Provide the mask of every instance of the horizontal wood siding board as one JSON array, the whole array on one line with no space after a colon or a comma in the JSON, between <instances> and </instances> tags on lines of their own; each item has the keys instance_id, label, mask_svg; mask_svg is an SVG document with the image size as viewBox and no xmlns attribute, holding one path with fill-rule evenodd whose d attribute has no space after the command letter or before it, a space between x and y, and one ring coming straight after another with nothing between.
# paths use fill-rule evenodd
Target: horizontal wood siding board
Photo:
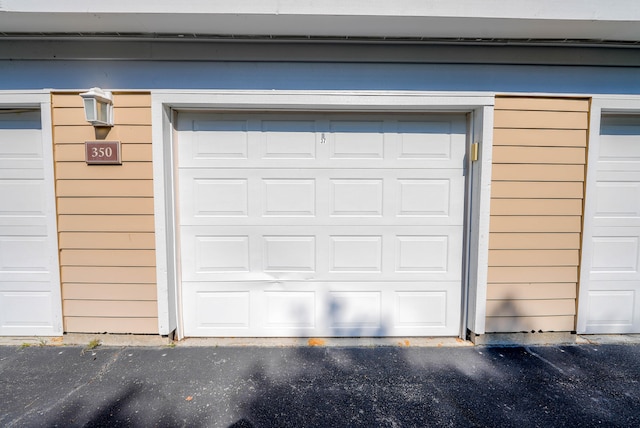
<instances>
[{"instance_id":1,"label":"horizontal wood siding board","mask_svg":"<svg viewBox=\"0 0 640 428\"><path fill-rule=\"evenodd\" d=\"M121 165L88 165L83 162L57 162L56 174L57 179L100 180L116 180L121 179L125 180L138 179L153 179L153 171L152 162L128 162Z\"/></svg>"},{"instance_id":2,"label":"horizontal wood siding board","mask_svg":"<svg viewBox=\"0 0 640 428\"><path fill-rule=\"evenodd\" d=\"M542 216L546 215L559 216L570 215L582 215L582 199L491 199L491 215L509 215Z\"/></svg>"},{"instance_id":3,"label":"horizontal wood siding board","mask_svg":"<svg viewBox=\"0 0 640 428\"><path fill-rule=\"evenodd\" d=\"M493 283L527 283L536 282L540 283L549 282L555 283L558 282L577 282L578 270L576 266L528 266L526 267L519 266L515 267L490 267L488 275L488 282Z\"/></svg>"},{"instance_id":4,"label":"horizontal wood siding board","mask_svg":"<svg viewBox=\"0 0 640 428\"><path fill-rule=\"evenodd\" d=\"M83 108L83 98L79 95L81 92L75 93L55 94L52 100L52 108Z\"/></svg>"},{"instance_id":5,"label":"horizontal wood siding board","mask_svg":"<svg viewBox=\"0 0 640 428\"><path fill-rule=\"evenodd\" d=\"M490 232L581 232L581 216L492 216L490 220Z\"/></svg>"},{"instance_id":6,"label":"horizontal wood siding board","mask_svg":"<svg viewBox=\"0 0 640 428\"><path fill-rule=\"evenodd\" d=\"M505 316L510 317L521 316L525 317L530 316L560 316L575 315L575 299L542 299L540 300L488 300L486 309L488 317L501 316Z\"/></svg>"},{"instance_id":7,"label":"horizontal wood siding board","mask_svg":"<svg viewBox=\"0 0 640 428\"><path fill-rule=\"evenodd\" d=\"M131 92L127 93L119 92L113 92L113 101L114 107L120 108L121 107L151 107L151 95L148 93L139 93Z\"/></svg>"},{"instance_id":8,"label":"horizontal wood siding board","mask_svg":"<svg viewBox=\"0 0 640 428\"><path fill-rule=\"evenodd\" d=\"M140 249L155 250L155 237L154 233L120 233L80 232L61 232L59 235L60 247L63 249L111 249Z\"/></svg>"},{"instance_id":9,"label":"horizontal wood siding board","mask_svg":"<svg viewBox=\"0 0 640 428\"><path fill-rule=\"evenodd\" d=\"M63 249L60 253L61 266L138 266L155 267L155 250L77 250Z\"/></svg>"},{"instance_id":10,"label":"horizontal wood siding board","mask_svg":"<svg viewBox=\"0 0 640 428\"><path fill-rule=\"evenodd\" d=\"M96 266L61 266L61 278L62 282L69 283L75 282L80 283L85 283L89 282L96 283L156 283L156 274L155 267L137 267L104 266L100 267Z\"/></svg>"},{"instance_id":11,"label":"horizontal wood siding board","mask_svg":"<svg viewBox=\"0 0 640 428\"><path fill-rule=\"evenodd\" d=\"M150 107L151 103L151 97L149 93L133 93L113 92L113 105L119 107ZM54 108L83 108L83 101L80 92L76 93L56 94L52 103Z\"/></svg>"},{"instance_id":12,"label":"horizontal wood siding board","mask_svg":"<svg viewBox=\"0 0 640 428\"><path fill-rule=\"evenodd\" d=\"M57 125L87 125L91 126L86 120L84 110L82 105L72 108L54 108L52 115L53 123Z\"/></svg>"},{"instance_id":13,"label":"horizontal wood siding board","mask_svg":"<svg viewBox=\"0 0 640 428\"><path fill-rule=\"evenodd\" d=\"M58 219L58 230L70 232L108 232L112 231L119 232L154 232L155 228L153 215L60 215Z\"/></svg>"},{"instance_id":14,"label":"horizontal wood siding board","mask_svg":"<svg viewBox=\"0 0 640 428\"><path fill-rule=\"evenodd\" d=\"M579 262L579 250L551 250L545 249L543 250L489 250L489 266L577 266Z\"/></svg>"},{"instance_id":15,"label":"horizontal wood siding board","mask_svg":"<svg viewBox=\"0 0 640 428\"><path fill-rule=\"evenodd\" d=\"M577 295L577 284L574 282L570 283L489 283L487 287L487 300L536 300L559 299L575 299Z\"/></svg>"},{"instance_id":16,"label":"horizontal wood siding board","mask_svg":"<svg viewBox=\"0 0 640 428\"><path fill-rule=\"evenodd\" d=\"M505 97L497 96L495 99L495 104L494 108L497 110L529 110L552 111L565 111L588 112L589 108L589 99L569 98L521 97Z\"/></svg>"},{"instance_id":17,"label":"horizontal wood siding board","mask_svg":"<svg viewBox=\"0 0 640 428\"><path fill-rule=\"evenodd\" d=\"M491 233L489 241L489 249L509 249L513 250L534 249L550 250L561 249L571 250L580 249L580 233Z\"/></svg>"},{"instance_id":18,"label":"horizontal wood siding board","mask_svg":"<svg viewBox=\"0 0 640 428\"><path fill-rule=\"evenodd\" d=\"M123 214L140 215L145 214L149 215L153 214L153 198L140 198L136 197L124 198L118 198L114 197L108 198L70 198L59 198L58 203L58 210L59 214Z\"/></svg>"},{"instance_id":19,"label":"horizontal wood siding board","mask_svg":"<svg viewBox=\"0 0 640 428\"><path fill-rule=\"evenodd\" d=\"M141 301L131 300L127 301L115 300L64 300L65 312L67 316L104 317L137 317L148 318L157 317L157 306L156 302L150 301Z\"/></svg>"},{"instance_id":20,"label":"horizontal wood siding board","mask_svg":"<svg viewBox=\"0 0 640 428\"><path fill-rule=\"evenodd\" d=\"M575 330L575 316L567 315L569 316L539 316L527 317L523 316L507 317L487 317L485 328L486 333L519 332L567 332Z\"/></svg>"},{"instance_id":21,"label":"horizontal wood siding board","mask_svg":"<svg viewBox=\"0 0 640 428\"><path fill-rule=\"evenodd\" d=\"M147 162L152 162L152 149L151 144L145 143L121 143L121 158L122 162L142 161ZM55 154L55 160L58 162L85 162L85 147L84 142L76 144L66 144L56 147Z\"/></svg>"},{"instance_id":22,"label":"horizontal wood siding board","mask_svg":"<svg viewBox=\"0 0 640 428\"><path fill-rule=\"evenodd\" d=\"M496 110L494 113L494 128L501 128L540 129L587 129L588 125L588 112L566 112L544 111L506 110Z\"/></svg>"},{"instance_id":23,"label":"horizontal wood siding board","mask_svg":"<svg viewBox=\"0 0 640 428\"><path fill-rule=\"evenodd\" d=\"M526 198L555 199L583 199L583 183L579 182L510 182L498 181L492 183L492 199L503 198L516 199L526 197Z\"/></svg>"},{"instance_id":24,"label":"horizontal wood siding board","mask_svg":"<svg viewBox=\"0 0 640 428\"><path fill-rule=\"evenodd\" d=\"M155 284L117 283L107 283L103 284L97 283L63 283L63 298L66 300L81 300L142 301L156 301L157 288Z\"/></svg>"},{"instance_id":25,"label":"horizontal wood siding board","mask_svg":"<svg viewBox=\"0 0 640 428\"><path fill-rule=\"evenodd\" d=\"M56 187L57 197L153 197L153 180L57 180Z\"/></svg>"},{"instance_id":26,"label":"horizontal wood siding board","mask_svg":"<svg viewBox=\"0 0 640 428\"><path fill-rule=\"evenodd\" d=\"M584 182L584 165L563 165L533 164L494 164L492 168L492 181L517 181L552 182Z\"/></svg>"},{"instance_id":27,"label":"horizontal wood siding board","mask_svg":"<svg viewBox=\"0 0 640 428\"><path fill-rule=\"evenodd\" d=\"M114 125L151 125L151 110L147 107L119 107L114 105L113 114ZM82 106L75 108L53 108L53 120L56 125L82 125L86 123L84 110Z\"/></svg>"},{"instance_id":28,"label":"horizontal wood siding board","mask_svg":"<svg viewBox=\"0 0 640 428\"><path fill-rule=\"evenodd\" d=\"M534 129L501 128L494 129L493 146L525 146L548 147L586 147L587 135L586 129L569 130L561 129Z\"/></svg>"},{"instance_id":29,"label":"horizontal wood siding board","mask_svg":"<svg viewBox=\"0 0 640 428\"><path fill-rule=\"evenodd\" d=\"M58 125L54 126L54 134L57 147L67 144L74 144L83 143L89 141L97 140L96 130L90 125L85 122L86 125ZM110 129L104 139L121 141L122 143L141 144L151 144L151 126L147 125L129 125L127 126L118 126Z\"/></svg>"},{"instance_id":30,"label":"horizontal wood siding board","mask_svg":"<svg viewBox=\"0 0 640 428\"><path fill-rule=\"evenodd\" d=\"M138 107L122 107L114 106L114 121L115 125L151 125L151 109L147 107L140 108Z\"/></svg>"},{"instance_id":31,"label":"horizontal wood siding board","mask_svg":"<svg viewBox=\"0 0 640 428\"><path fill-rule=\"evenodd\" d=\"M556 147L552 148L546 147L518 146L497 146L493 148L493 162L497 164L503 163L510 164L551 164L574 165L584 165L586 157L586 149L581 147Z\"/></svg>"},{"instance_id":32,"label":"horizontal wood siding board","mask_svg":"<svg viewBox=\"0 0 640 428\"><path fill-rule=\"evenodd\" d=\"M139 334L158 334L158 319L154 317L145 318L139 317L121 317L117 318L103 317L72 317L66 316L64 319L64 328L66 332L77 333L108 333Z\"/></svg>"}]
</instances>

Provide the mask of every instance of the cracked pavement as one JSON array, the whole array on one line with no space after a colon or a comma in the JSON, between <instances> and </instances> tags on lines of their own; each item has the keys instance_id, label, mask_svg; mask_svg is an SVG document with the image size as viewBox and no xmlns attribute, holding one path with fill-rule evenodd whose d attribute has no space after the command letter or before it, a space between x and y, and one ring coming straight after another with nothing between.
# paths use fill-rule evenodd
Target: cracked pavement
<instances>
[{"instance_id":1,"label":"cracked pavement","mask_svg":"<svg viewBox=\"0 0 640 428\"><path fill-rule=\"evenodd\" d=\"M318 427L363 426L397 427L412 426L473 427L640 426L640 345L587 345L559 346L436 348L364 347L286 347L282 348L246 347L101 347L91 350L70 346L17 347L0 346L0 427L145 426L236 427Z\"/></svg>"}]
</instances>

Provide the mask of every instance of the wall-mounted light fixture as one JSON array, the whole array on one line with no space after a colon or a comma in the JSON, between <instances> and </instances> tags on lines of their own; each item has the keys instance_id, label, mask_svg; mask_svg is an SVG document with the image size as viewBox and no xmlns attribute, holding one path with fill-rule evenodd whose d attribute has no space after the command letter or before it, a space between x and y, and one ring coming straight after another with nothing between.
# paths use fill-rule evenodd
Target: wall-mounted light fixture
<instances>
[{"instance_id":1,"label":"wall-mounted light fixture","mask_svg":"<svg viewBox=\"0 0 640 428\"><path fill-rule=\"evenodd\" d=\"M79 94L83 98L85 115L86 120L94 126L100 127L101 126L108 127L113 126L113 110L112 93L104 91L97 87L93 87L87 92Z\"/></svg>"}]
</instances>

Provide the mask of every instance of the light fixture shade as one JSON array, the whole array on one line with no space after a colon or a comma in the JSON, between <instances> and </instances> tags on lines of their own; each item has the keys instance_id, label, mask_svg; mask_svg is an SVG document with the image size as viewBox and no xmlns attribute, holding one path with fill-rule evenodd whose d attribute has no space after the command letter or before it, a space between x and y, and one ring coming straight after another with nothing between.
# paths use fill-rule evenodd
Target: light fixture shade
<instances>
[{"instance_id":1,"label":"light fixture shade","mask_svg":"<svg viewBox=\"0 0 640 428\"><path fill-rule=\"evenodd\" d=\"M113 126L113 113L112 96L111 92L106 92L99 88L95 87L86 92L79 95L83 98L85 115L86 120L94 126Z\"/></svg>"}]
</instances>

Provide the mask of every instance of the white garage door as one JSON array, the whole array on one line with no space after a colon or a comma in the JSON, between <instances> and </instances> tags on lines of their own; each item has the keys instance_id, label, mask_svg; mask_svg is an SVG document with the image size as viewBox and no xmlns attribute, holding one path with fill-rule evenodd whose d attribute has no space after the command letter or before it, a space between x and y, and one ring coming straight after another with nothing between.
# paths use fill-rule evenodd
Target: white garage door
<instances>
[{"instance_id":1,"label":"white garage door","mask_svg":"<svg viewBox=\"0 0 640 428\"><path fill-rule=\"evenodd\" d=\"M640 333L640 117L604 116L602 119L598 158L590 164L596 168L595 189L589 189L587 214L591 217L591 225L585 233L585 254L583 266L587 273L581 285L586 291L581 293L579 331L587 333Z\"/></svg>"},{"instance_id":2,"label":"white garage door","mask_svg":"<svg viewBox=\"0 0 640 428\"><path fill-rule=\"evenodd\" d=\"M248 115L182 113L178 123L178 166L179 230L181 245L182 306L185 336L349 336L458 335L460 327L464 193L465 116L440 115L405 116L301 114Z\"/></svg>"},{"instance_id":3,"label":"white garage door","mask_svg":"<svg viewBox=\"0 0 640 428\"><path fill-rule=\"evenodd\" d=\"M61 311L53 187L51 151L45 156L40 120L40 111L22 112L0 110L0 335L49 335L62 334ZM45 168L45 159L51 168Z\"/></svg>"}]
</instances>

